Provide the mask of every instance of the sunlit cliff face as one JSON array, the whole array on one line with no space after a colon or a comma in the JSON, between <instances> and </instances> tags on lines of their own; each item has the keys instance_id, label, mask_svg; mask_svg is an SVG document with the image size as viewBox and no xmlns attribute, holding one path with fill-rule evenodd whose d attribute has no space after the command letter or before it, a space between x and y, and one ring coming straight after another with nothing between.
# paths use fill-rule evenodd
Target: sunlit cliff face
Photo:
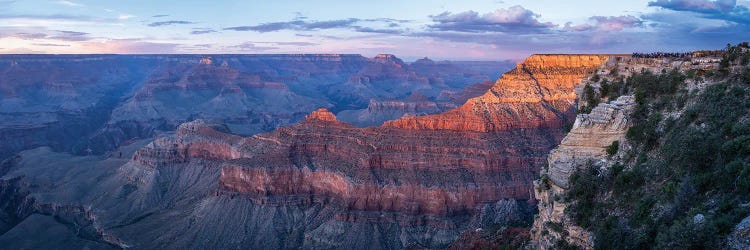
<instances>
[{"instance_id":1,"label":"sunlit cliff face","mask_svg":"<svg viewBox=\"0 0 750 250\"><path fill-rule=\"evenodd\" d=\"M490 90L478 97L470 99L467 103L457 109L438 115L415 117L409 117L387 122L386 126L410 129L436 129L467 130L484 132L517 128L546 126L551 127L559 127L561 119L560 113L568 112L573 107L576 97L573 89L580 83L582 78L592 72L607 60L609 56L583 55L535 55L530 57L511 71L503 75Z\"/></svg>"}]
</instances>

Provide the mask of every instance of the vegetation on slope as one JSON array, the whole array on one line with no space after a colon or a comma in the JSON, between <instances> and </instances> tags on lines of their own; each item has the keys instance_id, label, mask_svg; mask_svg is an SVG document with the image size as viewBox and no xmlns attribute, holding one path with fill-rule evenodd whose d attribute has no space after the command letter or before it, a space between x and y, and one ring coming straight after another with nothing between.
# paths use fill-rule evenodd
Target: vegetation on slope
<instances>
[{"instance_id":1,"label":"vegetation on slope","mask_svg":"<svg viewBox=\"0 0 750 250\"><path fill-rule=\"evenodd\" d=\"M613 146L607 153L623 155L622 159L605 169L590 167L579 171L571 177L571 188L565 198L573 203L567 211L579 225L594 233L596 249L710 249L724 248L725 238L737 223L750 214L750 68L748 64L750 53L744 45L727 48L719 70L712 71L663 71L657 74L645 71L611 84L602 96L627 93L636 95L637 108L632 117L634 124L626 134L630 147ZM699 90L687 90L687 79L698 80L707 79L711 82L717 82Z\"/></svg>"}]
</instances>

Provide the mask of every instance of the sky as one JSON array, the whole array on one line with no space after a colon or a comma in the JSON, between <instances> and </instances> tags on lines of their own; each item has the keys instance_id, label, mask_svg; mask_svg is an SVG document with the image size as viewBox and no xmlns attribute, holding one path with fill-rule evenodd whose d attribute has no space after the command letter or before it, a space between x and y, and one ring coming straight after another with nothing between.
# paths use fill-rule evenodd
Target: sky
<instances>
[{"instance_id":1,"label":"sky","mask_svg":"<svg viewBox=\"0 0 750 250\"><path fill-rule=\"evenodd\" d=\"M130 54L160 54L177 53L200 54L350 53L371 56L382 53L394 54L408 60L425 57L456 60L488 60L519 59L535 53L621 53L667 51L686 51L723 48L726 44L750 40L750 1L744 0L537 0L533 1L463 0L459 1L421 0L390 0L368 1L338 0L256 0L252 1L215 0L0 0L0 54L44 53L57 54L82 54L105 53Z\"/></svg>"}]
</instances>

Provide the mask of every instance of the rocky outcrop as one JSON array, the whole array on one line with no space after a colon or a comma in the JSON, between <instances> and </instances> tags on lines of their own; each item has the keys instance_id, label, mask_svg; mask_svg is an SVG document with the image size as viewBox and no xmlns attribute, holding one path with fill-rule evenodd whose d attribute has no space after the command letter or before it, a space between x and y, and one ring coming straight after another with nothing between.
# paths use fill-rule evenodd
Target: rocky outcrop
<instances>
[{"instance_id":1,"label":"rocky outcrop","mask_svg":"<svg viewBox=\"0 0 750 250\"><path fill-rule=\"evenodd\" d=\"M569 188L568 181L570 175L580 166L591 160L597 161L606 157L605 148L609 146L615 141L622 141L629 125L628 121L635 105L635 100L633 96L623 96L612 102L600 104L592 110L590 114L581 114L576 120L571 131L566 136L558 147L550 152L549 159L549 169L545 172L549 177L553 184L566 189Z\"/></svg>"},{"instance_id":2,"label":"rocky outcrop","mask_svg":"<svg viewBox=\"0 0 750 250\"><path fill-rule=\"evenodd\" d=\"M337 122L336 116L325 108L321 108L313 112L305 118L308 120L317 120L327 122Z\"/></svg>"},{"instance_id":3,"label":"rocky outcrop","mask_svg":"<svg viewBox=\"0 0 750 250\"><path fill-rule=\"evenodd\" d=\"M219 132L228 132L227 127L214 126L202 120L196 120L179 126L176 132L176 138L166 137L160 138L149 144L135 153L132 160L144 166L155 168L161 166L168 166L187 162L190 158L203 158L221 160L226 160L247 157L245 153L241 152L237 145L244 140L239 136Z\"/></svg>"},{"instance_id":4,"label":"rocky outcrop","mask_svg":"<svg viewBox=\"0 0 750 250\"><path fill-rule=\"evenodd\" d=\"M743 219L740 223L736 225L734 229L730 234L728 238L728 247L739 250L742 249L750 249L750 216Z\"/></svg>"},{"instance_id":5,"label":"rocky outcrop","mask_svg":"<svg viewBox=\"0 0 750 250\"><path fill-rule=\"evenodd\" d=\"M406 65L402 60L391 54L377 54L373 59L373 61L383 64L390 64L397 65L397 67L403 67Z\"/></svg>"},{"instance_id":6,"label":"rocky outcrop","mask_svg":"<svg viewBox=\"0 0 750 250\"><path fill-rule=\"evenodd\" d=\"M605 149L615 141L623 141L629 125L629 118L635 106L635 99L631 96L621 96L615 101L600 104L592 110L590 114L579 114L572 129L562 141L558 147L551 151L548 157L548 167L540 171L543 178L534 182L535 197L538 201L539 212L532 228L532 243L535 249L553 249L560 239L569 243L585 249L593 249L593 236L582 228L573 224L565 213L568 204L559 197L564 197L569 185L568 180L575 171L591 164L606 165L608 156Z\"/></svg>"}]
</instances>

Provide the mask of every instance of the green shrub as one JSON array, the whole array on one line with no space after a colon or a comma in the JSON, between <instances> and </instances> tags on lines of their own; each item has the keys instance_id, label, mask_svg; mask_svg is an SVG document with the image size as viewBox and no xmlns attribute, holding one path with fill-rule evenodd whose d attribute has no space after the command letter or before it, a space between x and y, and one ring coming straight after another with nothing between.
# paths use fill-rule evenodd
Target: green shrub
<instances>
[{"instance_id":1,"label":"green shrub","mask_svg":"<svg viewBox=\"0 0 750 250\"><path fill-rule=\"evenodd\" d=\"M610 85L608 80L607 79L603 79L600 85L600 89L601 97L603 98L608 96L610 92Z\"/></svg>"},{"instance_id":2,"label":"green shrub","mask_svg":"<svg viewBox=\"0 0 750 250\"><path fill-rule=\"evenodd\" d=\"M550 189L551 188L550 184L550 180L548 175L547 174L543 174L540 178L540 187L541 191L546 191Z\"/></svg>"},{"instance_id":3,"label":"green shrub","mask_svg":"<svg viewBox=\"0 0 750 250\"><path fill-rule=\"evenodd\" d=\"M607 154L610 156L616 154L619 148L619 141L615 140L617 141L613 141L606 149Z\"/></svg>"},{"instance_id":4,"label":"green shrub","mask_svg":"<svg viewBox=\"0 0 750 250\"><path fill-rule=\"evenodd\" d=\"M594 74L592 78L591 79L592 82L596 82L595 83L600 81L601 79L599 75L598 74Z\"/></svg>"},{"instance_id":5,"label":"green shrub","mask_svg":"<svg viewBox=\"0 0 750 250\"><path fill-rule=\"evenodd\" d=\"M544 223L546 228L552 229L551 230L551 231L559 233L563 232L564 229L562 223L552 222L548 221Z\"/></svg>"},{"instance_id":6,"label":"green shrub","mask_svg":"<svg viewBox=\"0 0 750 250\"><path fill-rule=\"evenodd\" d=\"M595 221L594 214L597 208L595 199L597 194L600 181L598 175L597 169L592 165L576 171L570 178L569 182L570 188L566 194L566 200L574 201L568 209L572 216L579 225L586 227L592 225L592 221Z\"/></svg>"},{"instance_id":7,"label":"green shrub","mask_svg":"<svg viewBox=\"0 0 750 250\"><path fill-rule=\"evenodd\" d=\"M586 106L579 109L579 113L586 114L590 113L592 109L597 106L599 102L599 98L597 96L595 91L592 86L588 83L584 86L583 93L583 98L586 102Z\"/></svg>"},{"instance_id":8,"label":"green shrub","mask_svg":"<svg viewBox=\"0 0 750 250\"><path fill-rule=\"evenodd\" d=\"M643 185L644 179L644 174L640 167L637 167L630 170L624 171L616 177L613 184L612 189L615 193L621 194L632 191L637 190L642 183Z\"/></svg>"}]
</instances>

